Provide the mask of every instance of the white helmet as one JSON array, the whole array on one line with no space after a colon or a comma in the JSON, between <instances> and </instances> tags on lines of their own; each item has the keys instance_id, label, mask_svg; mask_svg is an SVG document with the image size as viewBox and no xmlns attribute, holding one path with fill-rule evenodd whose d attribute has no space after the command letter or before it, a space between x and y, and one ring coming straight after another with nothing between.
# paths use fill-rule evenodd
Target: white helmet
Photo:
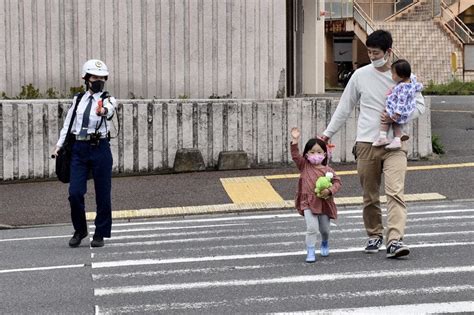
<instances>
[{"instance_id":1,"label":"white helmet","mask_svg":"<svg viewBox=\"0 0 474 315\"><path fill-rule=\"evenodd\" d=\"M100 60L95 59L91 59L84 63L83 67L82 68L82 74L81 74L83 79L85 78L87 74L99 76L103 76L107 77L109 75L108 68L105 63Z\"/></svg>"}]
</instances>

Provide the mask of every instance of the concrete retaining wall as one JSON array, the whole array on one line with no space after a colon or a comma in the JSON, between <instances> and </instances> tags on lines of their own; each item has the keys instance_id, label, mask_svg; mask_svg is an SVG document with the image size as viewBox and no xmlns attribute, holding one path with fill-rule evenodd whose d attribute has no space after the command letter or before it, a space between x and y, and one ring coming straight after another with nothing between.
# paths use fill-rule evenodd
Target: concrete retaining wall
<instances>
[{"instance_id":1,"label":"concrete retaining wall","mask_svg":"<svg viewBox=\"0 0 474 315\"><path fill-rule=\"evenodd\" d=\"M115 173L143 173L172 169L176 151L181 148L196 148L200 150L207 168L215 168L221 151L243 150L247 152L251 166L261 166L292 163L289 148L290 135L288 130L297 125L302 131L302 142L324 130L339 101L333 98L306 98L301 99L247 100L119 100L118 113L121 128L117 138L111 141ZM0 180L9 180L54 177L54 160L50 159L50 154L57 140L70 100L30 100L26 101L0 101ZM410 129L409 152L410 158L425 157L432 153L431 142L430 97L426 97L427 113L412 123ZM351 150L355 140L357 111L354 111L344 126L332 140L336 145L333 162L346 162L353 161ZM112 134L117 133L113 127Z\"/></svg>"}]
</instances>

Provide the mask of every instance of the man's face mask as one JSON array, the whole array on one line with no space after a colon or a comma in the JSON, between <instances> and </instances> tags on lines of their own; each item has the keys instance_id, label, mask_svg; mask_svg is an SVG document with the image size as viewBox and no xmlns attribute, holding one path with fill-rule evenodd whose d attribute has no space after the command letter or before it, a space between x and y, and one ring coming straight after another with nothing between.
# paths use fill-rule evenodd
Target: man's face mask
<instances>
[{"instance_id":1,"label":"man's face mask","mask_svg":"<svg viewBox=\"0 0 474 315\"><path fill-rule=\"evenodd\" d=\"M97 80L93 82L88 82L89 90L90 88L93 93L97 93L103 91L104 85L105 85L105 81L101 80Z\"/></svg>"},{"instance_id":2,"label":"man's face mask","mask_svg":"<svg viewBox=\"0 0 474 315\"><path fill-rule=\"evenodd\" d=\"M388 61L388 52L384 54L383 58L382 58L375 60L371 60L372 65L377 68L383 67Z\"/></svg>"}]
</instances>

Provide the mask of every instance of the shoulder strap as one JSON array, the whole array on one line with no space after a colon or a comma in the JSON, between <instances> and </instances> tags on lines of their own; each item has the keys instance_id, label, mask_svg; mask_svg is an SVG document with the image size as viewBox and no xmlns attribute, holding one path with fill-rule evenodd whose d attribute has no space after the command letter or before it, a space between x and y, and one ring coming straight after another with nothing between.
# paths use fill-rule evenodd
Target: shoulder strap
<instances>
[{"instance_id":1,"label":"shoulder strap","mask_svg":"<svg viewBox=\"0 0 474 315\"><path fill-rule=\"evenodd\" d=\"M76 112L79 104L82 98L85 93L83 92L80 93L76 94L76 101L72 116L70 121L67 133L68 136L70 132L71 132L72 126L76 116Z\"/></svg>"}]
</instances>

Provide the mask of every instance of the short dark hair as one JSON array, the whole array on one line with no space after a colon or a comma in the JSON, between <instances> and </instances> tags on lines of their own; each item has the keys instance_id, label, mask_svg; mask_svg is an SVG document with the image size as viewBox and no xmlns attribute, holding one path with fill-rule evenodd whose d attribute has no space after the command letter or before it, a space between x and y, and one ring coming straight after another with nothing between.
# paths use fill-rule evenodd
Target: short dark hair
<instances>
[{"instance_id":1,"label":"short dark hair","mask_svg":"<svg viewBox=\"0 0 474 315\"><path fill-rule=\"evenodd\" d=\"M410 78L411 74L411 67L408 61L404 59L399 59L393 63L391 67L400 78L405 79Z\"/></svg>"},{"instance_id":2,"label":"short dark hair","mask_svg":"<svg viewBox=\"0 0 474 315\"><path fill-rule=\"evenodd\" d=\"M392 47L393 40L390 32L383 30L376 30L367 37L366 43L366 47L374 48L378 48L384 51L385 53L389 48L393 48Z\"/></svg>"},{"instance_id":3,"label":"short dark hair","mask_svg":"<svg viewBox=\"0 0 474 315\"><path fill-rule=\"evenodd\" d=\"M318 138L312 138L308 140L304 148L303 153L303 157L307 158L306 157L306 154L312 149L315 144L318 144L323 150L326 154L325 158L322 162L321 164L323 165L327 165L328 161L327 147L325 142L322 140Z\"/></svg>"}]
</instances>

